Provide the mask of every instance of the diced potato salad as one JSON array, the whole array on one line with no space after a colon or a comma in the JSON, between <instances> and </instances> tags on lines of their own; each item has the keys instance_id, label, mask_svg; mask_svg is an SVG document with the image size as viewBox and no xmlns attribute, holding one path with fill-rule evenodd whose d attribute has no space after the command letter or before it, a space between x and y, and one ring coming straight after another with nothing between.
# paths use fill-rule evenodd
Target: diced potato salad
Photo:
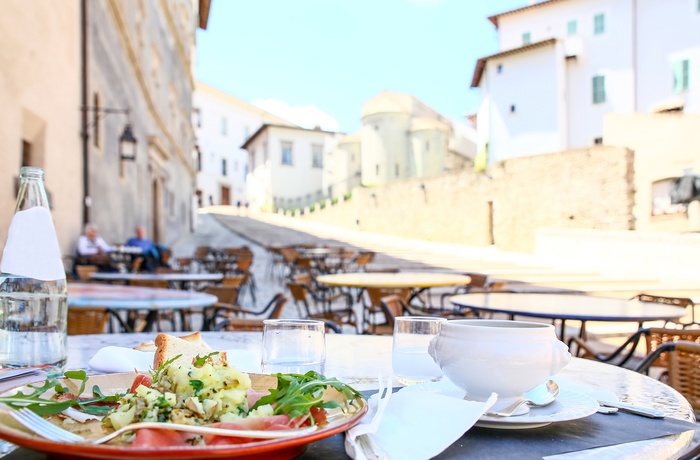
<instances>
[{"instance_id":1,"label":"diced potato salad","mask_svg":"<svg viewBox=\"0 0 700 460\"><path fill-rule=\"evenodd\" d=\"M128 393L120 399L119 406L105 417L104 423L117 429L131 423L148 421L167 422L194 425L202 425L217 422L231 422L243 417L272 415L273 410L270 405L262 406L253 411L249 411L247 400L247 393L251 386L250 377L233 366L213 365L209 358L198 368L193 364L176 365L171 363L154 374L154 381L151 388L140 384L133 393Z\"/></svg>"}]
</instances>

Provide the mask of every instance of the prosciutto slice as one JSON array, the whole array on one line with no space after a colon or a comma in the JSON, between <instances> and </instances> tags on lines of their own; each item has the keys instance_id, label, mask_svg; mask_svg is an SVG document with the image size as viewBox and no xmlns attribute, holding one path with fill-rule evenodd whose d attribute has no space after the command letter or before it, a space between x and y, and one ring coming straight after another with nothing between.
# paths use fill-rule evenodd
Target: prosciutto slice
<instances>
[{"instance_id":1,"label":"prosciutto slice","mask_svg":"<svg viewBox=\"0 0 700 460\"><path fill-rule=\"evenodd\" d=\"M251 430L285 430L299 427L307 420L308 416L296 417L290 420L287 415L274 415L276 416L244 418L236 422L218 422L207 426L228 429ZM185 432L178 432L165 429L141 429L136 431L132 446L137 447L147 447L186 446L192 444L197 435ZM203 439L204 445L229 445L246 443L256 441L252 438L211 435L204 435Z\"/></svg>"}]
</instances>

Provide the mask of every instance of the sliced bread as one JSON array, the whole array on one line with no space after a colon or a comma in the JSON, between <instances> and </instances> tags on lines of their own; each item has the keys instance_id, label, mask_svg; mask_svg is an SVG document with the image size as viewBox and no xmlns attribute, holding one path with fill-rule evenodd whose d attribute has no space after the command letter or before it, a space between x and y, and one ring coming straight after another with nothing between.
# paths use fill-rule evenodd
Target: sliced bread
<instances>
[{"instance_id":1,"label":"sliced bread","mask_svg":"<svg viewBox=\"0 0 700 460\"><path fill-rule=\"evenodd\" d=\"M180 355L172 364L180 365L192 363L197 356L203 357L210 354L215 351L201 339L201 335L197 332L188 336L180 338L167 334L162 333L157 335L155 341L156 348L153 365L153 369L157 369L164 363ZM220 352L212 357L212 362L216 365L227 365L226 352Z\"/></svg>"}]
</instances>

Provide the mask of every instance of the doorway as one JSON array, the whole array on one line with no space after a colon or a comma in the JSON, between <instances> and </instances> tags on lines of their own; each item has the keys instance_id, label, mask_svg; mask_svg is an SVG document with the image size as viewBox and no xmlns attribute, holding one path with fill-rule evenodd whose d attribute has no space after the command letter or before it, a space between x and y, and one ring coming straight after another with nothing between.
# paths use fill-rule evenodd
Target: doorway
<instances>
[{"instance_id":1,"label":"doorway","mask_svg":"<svg viewBox=\"0 0 700 460\"><path fill-rule=\"evenodd\" d=\"M230 205L230 188L227 186L221 186L221 205Z\"/></svg>"}]
</instances>

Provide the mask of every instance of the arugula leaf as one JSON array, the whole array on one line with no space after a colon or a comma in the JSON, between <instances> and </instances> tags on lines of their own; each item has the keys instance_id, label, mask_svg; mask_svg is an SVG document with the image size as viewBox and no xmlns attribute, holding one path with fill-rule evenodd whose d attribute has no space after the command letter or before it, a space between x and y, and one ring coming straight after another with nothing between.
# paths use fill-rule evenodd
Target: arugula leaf
<instances>
[{"instance_id":1,"label":"arugula leaf","mask_svg":"<svg viewBox=\"0 0 700 460\"><path fill-rule=\"evenodd\" d=\"M313 407L328 409L342 406L336 401L323 401L323 396L326 389L331 387L342 393L346 400L351 404L362 395L358 391L334 378L328 378L314 371L310 371L305 374L273 374L278 379L277 388L270 390L270 395L264 396L255 403L251 409L255 409L260 406L268 404L274 405L274 415L287 414L291 418L306 414ZM311 424L316 423L311 416Z\"/></svg>"},{"instance_id":2,"label":"arugula leaf","mask_svg":"<svg viewBox=\"0 0 700 460\"><path fill-rule=\"evenodd\" d=\"M161 372L176 360L180 358L183 354L180 354L176 356L167 361L162 363L158 368L156 371L149 371L151 374L153 382L157 382L160 376Z\"/></svg>"},{"instance_id":3,"label":"arugula leaf","mask_svg":"<svg viewBox=\"0 0 700 460\"><path fill-rule=\"evenodd\" d=\"M190 386L194 389L195 395L199 393L204 387L203 381L195 379L190 379L189 382Z\"/></svg>"},{"instance_id":4,"label":"arugula leaf","mask_svg":"<svg viewBox=\"0 0 700 460\"><path fill-rule=\"evenodd\" d=\"M208 354L201 358L198 354L193 362L194 367L200 367L204 365L208 359L215 355L219 354L218 350Z\"/></svg>"},{"instance_id":5,"label":"arugula leaf","mask_svg":"<svg viewBox=\"0 0 700 460\"><path fill-rule=\"evenodd\" d=\"M16 394L8 396L0 396L0 403L4 403L15 409L25 407L42 416L58 413L72 406L78 406L86 413L97 415L103 414L111 409L107 406L96 406L95 403L110 402L118 401L121 395L105 396L97 386L93 386L93 398L80 401L80 396L83 392L88 379L87 374L83 371L68 371L64 373L65 377L81 381L78 394L69 399L58 400L54 399L47 399L42 397L46 392L52 389L58 394L67 394L69 389L65 387L56 379L47 379L41 386L33 385L26 385L31 391L26 394L20 390Z\"/></svg>"}]
</instances>

